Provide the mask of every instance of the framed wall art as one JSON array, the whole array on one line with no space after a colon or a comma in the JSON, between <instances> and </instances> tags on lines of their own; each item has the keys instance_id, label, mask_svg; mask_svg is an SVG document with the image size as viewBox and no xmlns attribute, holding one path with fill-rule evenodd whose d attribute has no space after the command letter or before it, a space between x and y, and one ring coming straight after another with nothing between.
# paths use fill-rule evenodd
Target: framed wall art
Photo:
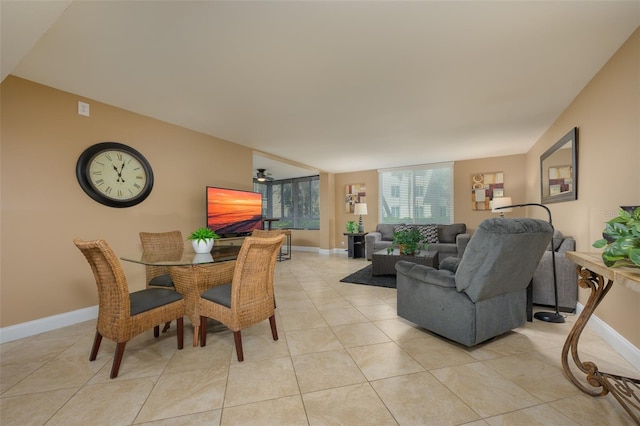
<instances>
[{"instance_id":1,"label":"framed wall art","mask_svg":"<svg viewBox=\"0 0 640 426\"><path fill-rule=\"evenodd\" d=\"M493 198L500 198L504 196L504 172L491 172L489 173L480 173L472 175L472 210L477 211L491 210L490 203Z\"/></svg>"},{"instance_id":2,"label":"framed wall art","mask_svg":"<svg viewBox=\"0 0 640 426\"><path fill-rule=\"evenodd\" d=\"M357 203L366 203L366 189L365 184L346 184L346 194L345 199L346 213L354 213L355 205Z\"/></svg>"}]
</instances>

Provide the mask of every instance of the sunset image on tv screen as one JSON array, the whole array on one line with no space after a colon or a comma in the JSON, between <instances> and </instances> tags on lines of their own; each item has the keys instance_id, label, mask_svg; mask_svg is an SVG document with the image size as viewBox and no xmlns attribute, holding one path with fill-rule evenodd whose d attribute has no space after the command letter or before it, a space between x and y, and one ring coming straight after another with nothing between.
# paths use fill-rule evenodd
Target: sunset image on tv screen
<instances>
[{"instance_id":1,"label":"sunset image on tv screen","mask_svg":"<svg viewBox=\"0 0 640 426\"><path fill-rule=\"evenodd\" d=\"M262 227L262 197L260 193L227 189L207 187L207 226L219 234L226 234L249 233Z\"/></svg>"}]
</instances>

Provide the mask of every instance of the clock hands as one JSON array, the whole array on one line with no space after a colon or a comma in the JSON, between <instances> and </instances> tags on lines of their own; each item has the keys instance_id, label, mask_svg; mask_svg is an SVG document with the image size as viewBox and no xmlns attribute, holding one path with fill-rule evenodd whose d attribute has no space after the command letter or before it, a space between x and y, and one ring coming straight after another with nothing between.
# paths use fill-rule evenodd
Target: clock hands
<instances>
[{"instance_id":1,"label":"clock hands","mask_svg":"<svg viewBox=\"0 0 640 426\"><path fill-rule=\"evenodd\" d=\"M120 182L124 183L125 181L123 177L122 176L122 172L124 168L125 164L123 161L121 168L119 172L118 169L114 164L113 167L114 169L118 175L118 180L117 178L116 182Z\"/></svg>"}]
</instances>

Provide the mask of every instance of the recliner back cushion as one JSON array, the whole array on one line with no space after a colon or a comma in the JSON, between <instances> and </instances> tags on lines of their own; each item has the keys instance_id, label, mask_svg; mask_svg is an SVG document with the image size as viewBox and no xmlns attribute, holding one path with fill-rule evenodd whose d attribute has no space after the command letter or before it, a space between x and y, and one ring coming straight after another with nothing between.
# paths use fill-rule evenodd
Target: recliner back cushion
<instances>
[{"instance_id":1,"label":"recliner back cushion","mask_svg":"<svg viewBox=\"0 0 640 426\"><path fill-rule=\"evenodd\" d=\"M523 289L527 287L540 260L552 236L552 227L545 221L534 219L517 219L494 218L484 220L473 234L465 251L456 272L456 287L458 291L465 291L474 302L492 297L501 294Z\"/></svg>"},{"instance_id":2,"label":"recliner back cushion","mask_svg":"<svg viewBox=\"0 0 640 426\"><path fill-rule=\"evenodd\" d=\"M438 242L445 243L456 243L456 236L459 234L464 234L466 231L466 224L462 223L455 223L457 224L445 225L438 225Z\"/></svg>"}]
</instances>

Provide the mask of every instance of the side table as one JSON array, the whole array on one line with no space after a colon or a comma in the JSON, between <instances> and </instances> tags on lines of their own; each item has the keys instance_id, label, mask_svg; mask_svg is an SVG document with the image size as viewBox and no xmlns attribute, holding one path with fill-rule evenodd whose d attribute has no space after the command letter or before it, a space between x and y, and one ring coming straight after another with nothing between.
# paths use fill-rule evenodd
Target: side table
<instances>
[{"instance_id":1,"label":"side table","mask_svg":"<svg viewBox=\"0 0 640 426\"><path fill-rule=\"evenodd\" d=\"M361 233L344 233L348 238L348 256L352 258L361 258L365 257L365 238L366 232Z\"/></svg>"},{"instance_id":2,"label":"side table","mask_svg":"<svg viewBox=\"0 0 640 426\"><path fill-rule=\"evenodd\" d=\"M635 423L640 424L640 378L633 378L600 371L594 362L582 360L578 353L578 343L582 332L597 307L614 285L623 286L635 291L640 291L640 271L634 268L624 267L612 268L605 266L599 254L580 252L566 252L566 256L577 264L578 286L590 290L590 295L580 315L569 333L564 345L561 358L563 370L568 379L581 391L590 396L599 396L611 393L614 397L631 417ZM590 387L585 386L574 374L570 367L569 360L569 354L574 365L586 376L586 381Z\"/></svg>"}]
</instances>

